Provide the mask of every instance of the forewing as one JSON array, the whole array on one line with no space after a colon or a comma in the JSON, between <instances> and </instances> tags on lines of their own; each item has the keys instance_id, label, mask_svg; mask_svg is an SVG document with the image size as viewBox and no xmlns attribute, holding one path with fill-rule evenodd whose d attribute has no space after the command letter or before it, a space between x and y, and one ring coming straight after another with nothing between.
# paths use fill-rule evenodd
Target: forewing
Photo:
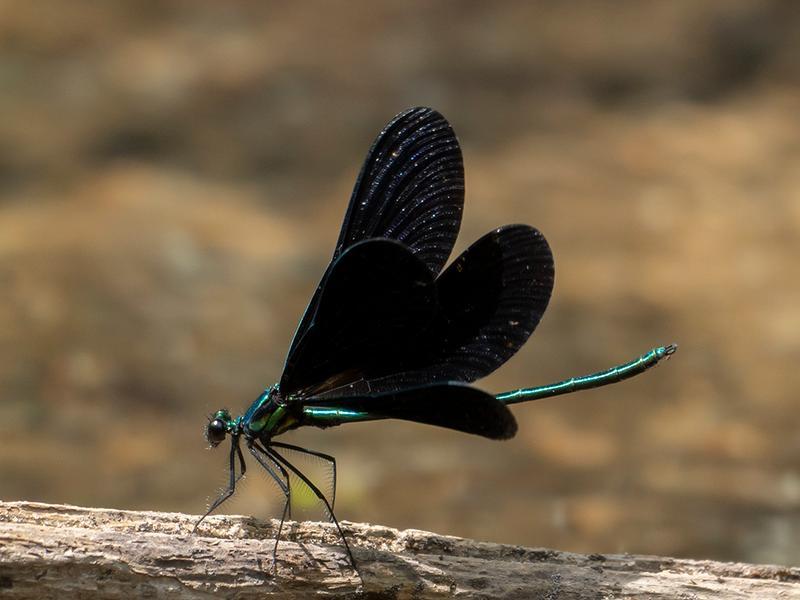
<instances>
[{"instance_id":1,"label":"forewing","mask_svg":"<svg viewBox=\"0 0 800 600\"><path fill-rule=\"evenodd\" d=\"M525 225L509 225L490 232L472 245L449 266L437 280L438 314L432 326L418 338L415 367L369 382L373 391L389 391L436 381L457 381L470 382L490 374L512 356L527 340L538 324L548 304L554 281L554 269L551 251L540 231Z\"/></svg>"},{"instance_id":2,"label":"forewing","mask_svg":"<svg viewBox=\"0 0 800 600\"><path fill-rule=\"evenodd\" d=\"M379 237L397 240L404 244L436 274L440 272L451 252L459 230L464 198L464 178L462 157L459 145L451 126L441 114L429 108L419 107L410 109L398 115L380 132L368 153L355 185L334 255L336 257L353 244L361 240Z\"/></svg>"},{"instance_id":3,"label":"forewing","mask_svg":"<svg viewBox=\"0 0 800 600\"><path fill-rule=\"evenodd\" d=\"M453 382L426 385L390 392L327 399L313 398L303 401L305 413L310 425L314 425L314 411L335 409L368 413L368 418L360 417L354 420L362 420L392 418L443 427L492 439L508 439L515 435L517 428L516 421L509 409L492 395L473 387ZM328 418L323 424L331 425Z\"/></svg>"},{"instance_id":4,"label":"forewing","mask_svg":"<svg viewBox=\"0 0 800 600\"><path fill-rule=\"evenodd\" d=\"M419 333L428 329L435 316L436 304L434 278L426 265L401 243L384 239L370 239L351 246L333 264L320 287L321 292L318 305L306 331L290 351L280 384L280 391L284 397L317 394L355 382L360 382L394 373L404 368Z\"/></svg>"},{"instance_id":5,"label":"forewing","mask_svg":"<svg viewBox=\"0 0 800 600\"><path fill-rule=\"evenodd\" d=\"M372 238L386 238L396 240L407 246L428 268L435 276L439 273L450 255L459 230L464 198L464 178L462 156L456 136L444 117L430 108L419 107L410 109L398 115L380 132L369 151L356 182L335 249L332 263L356 242ZM313 296L297 329L290 350L290 354L304 335L315 315L322 291L321 284Z\"/></svg>"}]
</instances>

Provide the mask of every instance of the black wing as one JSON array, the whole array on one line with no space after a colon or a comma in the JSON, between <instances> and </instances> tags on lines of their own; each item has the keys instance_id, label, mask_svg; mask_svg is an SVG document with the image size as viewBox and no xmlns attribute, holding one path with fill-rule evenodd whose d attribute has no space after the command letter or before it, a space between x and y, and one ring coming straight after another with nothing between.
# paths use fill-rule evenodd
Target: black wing
<instances>
[{"instance_id":1,"label":"black wing","mask_svg":"<svg viewBox=\"0 0 800 600\"><path fill-rule=\"evenodd\" d=\"M334 261L320 287L321 293L317 308L303 336L298 340L288 358L280 384L283 397L315 395L357 381L363 381L392 372L413 352L413 346L419 333L428 329L435 316L436 302L434 278L426 265L401 243L385 239L370 239L353 245Z\"/></svg>"},{"instance_id":2,"label":"black wing","mask_svg":"<svg viewBox=\"0 0 800 600\"><path fill-rule=\"evenodd\" d=\"M464 200L464 177L462 157L459 145L451 126L441 114L429 108L411 108L398 115L380 132L369 151L355 185L333 258L358 241L378 237L400 241L425 263L435 275L440 272L451 252L459 230Z\"/></svg>"},{"instance_id":3,"label":"black wing","mask_svg":"<svg viewBox=\"0 0 800 600\"><path fill-rule=\"evenodd\" d=\"M428 355L421 373L435 378L470 382L490 374L515 354L535 330L547 307L554 285L554 265L551 251L544 237L538 230L526 225L508 225L488 233L472 245L443 272L436 283L440 306L439 326L431 330Z\"/></svg>"},{"instance_id":4,"label":"black wing","mask_svg":"<svg viewBox=\"0 0 800 600\"><path fill-rule=\"evenodd\" d=\"M375 371L366 388L374 392L381 391L388 392L433 382L457 381L470 382L490 374L517 352L536 328L548 304L554 281L553 257L546 240L538 230L525 225L511 225L494 230L473 244L448 267L436 281L437 315L431 326L417 334L410 354L394 362L395 371L382 376ZM352 394L353 388L331 388L326 395L331 396Z\"/></svg>"},{"instance_id":5,"label":"black wing","mask_svg":"<svg viewBox=\"0 0 800 600\"><path fill-rule=\"evenodd\" d=\"M338 409L368 413L366 417L360 416L349 420L362 420L392 418L438 426L495 439L508 439L514 436L517 430L517 424L510 410L492 395L467 385L455 383L440 383L406 389L394 392L328 399L310 398L302 402L308 424L326 426L333 424L329 417L315 422L314 409ZM348 417L343 417L339 423L348 422Z\"/></svg>"},{"instance_id":6,"label":"black wing","mask_svg":"<svg viewBox=\"0 0 800 600\"><path fill-rule=\"evenodd\" d=\"M436 275L441 270L450 254L459 230L464 198L464 178L462 156L457 139L449 123L437 112L429 108L412 108L398 115L380 132L369 151L355 185L334 253L332 263L356 242L372 238L389 238L403 243ZM289 353L288 362L314 317L326 276L321 281L297 329Z\"/></svg>"},{"instance_id":7,"label":"black wing","mask_svg":"<svg viewBox=\"0 0 800 600\"><path fill-rule=\"evenodd\" d=\"M321 288L323 290L315 318L288 361L281 384L282 395L334 398L395 391L436 382L473 381L494 371L523 345L534 330L546 308L553 285L553 262L549 247L539 231L524 225L511 225L490 232L470 247L434 282L425 265L400 243L387 240L366 240L347 250L333 265Z\"/></svg>"}]
</instances>

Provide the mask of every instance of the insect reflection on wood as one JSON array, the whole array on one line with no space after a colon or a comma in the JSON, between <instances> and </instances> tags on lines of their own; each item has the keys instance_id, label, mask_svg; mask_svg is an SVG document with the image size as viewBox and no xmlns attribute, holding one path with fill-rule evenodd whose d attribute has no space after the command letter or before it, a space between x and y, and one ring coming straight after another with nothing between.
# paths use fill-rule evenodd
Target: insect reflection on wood
<instances>
[{"instance_id":1,"label":"insect reflection on wood","mask_svg":"<svg viewBox=\"0 0 800 600\"><path fill-rule=\"evenodd\" d=\"M197 524L230 496L246 470L241 441L286 497L273 552L274 561L283 524L290 515L294 497L304 493L317 499L336 526L351 564L355 566L352 552L334 514L335 458L275 440L281 433L304 426L326 427L380 419L399 419L448 428L499 440L514 437L518 426L507 405L610 384L641 373L675 351L676 345L659 347L630 362L608 370L548 385L495 395L467 385L491 373L515 354L534 331L548 304L555 276L551 251L541 232L527 225L508 225L487 233L443 270L459 230L464 198L464 176L460 146L449 123L435 110L415 107L398 115L381 131L370 150L358 178L331 261L298 326L279 382L267 388L242 416L234 417L225 409L212 415L205 433L212 447L231 437L228 486ZM331 475L327 493L294 463L302 455L323 463Z\"/></svg>"}]
</instances>

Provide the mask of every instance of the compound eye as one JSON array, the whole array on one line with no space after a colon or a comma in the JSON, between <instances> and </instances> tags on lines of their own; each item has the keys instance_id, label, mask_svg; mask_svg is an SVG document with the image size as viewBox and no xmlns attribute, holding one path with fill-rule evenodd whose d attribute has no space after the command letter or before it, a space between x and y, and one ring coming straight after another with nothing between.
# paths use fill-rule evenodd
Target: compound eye
<instances>
[{"instance_id":1,"label":"compound eye","mask_svg":"<svg viewBox=\"0 0 800 600\"><path fill-rule=\"evenodd\" d=\"M212 446L216 446L221 443L225 439L227 431L227 425L220 419L214 419L207 424L206 435L207 440Z\"/></svg>"}]
</instances>

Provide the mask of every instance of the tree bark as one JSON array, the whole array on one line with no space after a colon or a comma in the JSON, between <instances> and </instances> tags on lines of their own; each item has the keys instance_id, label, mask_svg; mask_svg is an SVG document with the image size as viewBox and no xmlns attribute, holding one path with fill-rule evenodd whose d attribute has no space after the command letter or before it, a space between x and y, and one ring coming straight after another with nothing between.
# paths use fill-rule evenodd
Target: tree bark
<instances>
[{"instance_id":1,"label":"tree bark","mask_svg":"<svg viewBox=\"0 0 800 600\"><path fill-rule=\"evenodd\" d=\"M23 502L0 503L0 599L11 599L256 598L298 599L307 597L384 599L479 598L563 600L681 599L685 600L800 599L800 568L795 568L629 555L585 555L472 541L415 530L400 531L386 527L344 522L343 527L358 564L358 573L351 568L333 525L325 523L285 523L275 565L272 558L277 521L265 522L242 516L210 516L193 535L192 530L197 516L174 513L142 512Z\"/></svg>"}]
</instances>

